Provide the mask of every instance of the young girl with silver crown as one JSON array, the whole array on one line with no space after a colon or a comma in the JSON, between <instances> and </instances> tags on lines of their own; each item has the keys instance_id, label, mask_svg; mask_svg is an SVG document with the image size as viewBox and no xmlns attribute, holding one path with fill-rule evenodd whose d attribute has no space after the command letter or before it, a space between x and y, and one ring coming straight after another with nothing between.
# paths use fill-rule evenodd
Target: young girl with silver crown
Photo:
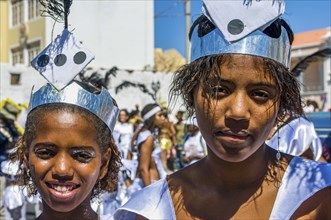
<instances>
[{"instance_id":1,"label":"young girl with silver crown","mask_svg":"<svg viewBox=\"0 0 331 220\"><path fill-rule=\"evenodd\" d=\"M207 144L208 155L195 163L142 190L115 213L114 219L299 219L331 219L330 205L331 201L331 165L284 154L267 146L265 142L275 122L284 120L285 112L303 115L298 82L288 69L290 64L290 45L293 38L293 33L287 24L281 17L285 8L284 2L280 0L209 1L204 0L203 15L196 20L192 26L190 36L192 44L192 62L179 69L175 74L171 90L173 95L181 95L190 115L195 114L201 133Z\"/></svg>"},{"instance_id":2,"label":"young girl with silver crown","mask_svg":"<svg viewBox=\"0 0 331 220\"><path fill-rule=\"evenodd\" d=\"M118 109L116 104L104 87L100 90L87 84L74 81L60 91L56 90L51 84L47 84L32 94L24 134L18 143L17 158L20 164L20 172L30 195L39 193L42 200L42 212L37 219L96 219L100 216L91 208L91 199L96 196L100 198L102 191L111 192L117 189L117 176L120 164L120 156L111 134L115 123L117 119Z\"/></svg>"},{"instance_id":3,"label":"young girl with silver crown","mask_svg":"<svg viewBox=\"0 0 331 220\"><path fill-rule=\"evenodd\" d=\"M114 142L112 135L119 111L116 102L104 87L99 88L90 84L72 80L94 57L73 35L68 29L67 16L72 0L60 1L49 0L40 2L48 10L58 15L56 19L60 18L64 13L65 27L62 33L55 38L41 53L37 55L31 64L50 82L38 89L33 89L31 94L24 134L18 142L16 158L19 162L20 173L23 177L23 181L30 195L39 193L42 200L42 211L37 219L111 219L111 214L104 216L100 211L100 206L102 202L101 192L112 192L116 190L119 169L121 164L119 151ZM96 197L99 204L99 214L92 209L91 200Z\"/></svg>"}]
</instances>

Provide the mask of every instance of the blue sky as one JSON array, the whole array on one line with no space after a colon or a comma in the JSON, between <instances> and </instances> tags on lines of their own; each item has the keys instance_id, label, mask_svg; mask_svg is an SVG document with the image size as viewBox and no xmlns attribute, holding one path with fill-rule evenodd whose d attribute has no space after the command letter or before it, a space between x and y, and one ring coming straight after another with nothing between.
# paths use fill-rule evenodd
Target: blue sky
<instances>
[{"instance_id":1,"label":"blue sky","mask_svg":"<svg viewBox=\"0 0 331 220\"><path fill-rule=\"evenodd\" d=\"M185 57L185 28L184 5L184 0L155 0L154 10L155 20L155 47L164 49L165 50L173 48L177 49ZM294 33L302 32L319 29L331 26L331 0L286 0L286 9L284 18L290 25ZM191 23L200 15L202 1L198 0L191 0Z\"/></svg>"}]
</instances>

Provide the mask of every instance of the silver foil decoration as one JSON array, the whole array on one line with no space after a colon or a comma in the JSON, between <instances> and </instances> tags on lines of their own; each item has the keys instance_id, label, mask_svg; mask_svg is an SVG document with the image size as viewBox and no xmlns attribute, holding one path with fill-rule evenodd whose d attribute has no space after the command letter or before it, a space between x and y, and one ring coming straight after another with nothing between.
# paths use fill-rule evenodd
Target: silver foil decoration
<instances>
[{"instance_id":1,"label":"silver foil decoration","mask_svg":"<svg viewBox=\"0 0 331 220\"><path fill-rule=\"evenodd\" d=\"M52 103L65 103L75 105L83 108L95 115L105 123L112 132L116 123L119 111L118 107L114 105L113 99L107 90L104 87L99 94L94 94L86 90L79 85L75 82L73 82L63 89L64 90L59 91L52 86L52 85L48 83L44 86L35 92L32 91L29 106L28 113L39 106Z\"/></svg>"},{"instance_id":2,"label":"silver foil decoration","mask_svg":"<svg viewBox=\"0 0 331 220\"><path fill-rule=\"evenodd\" d=\"M267 58L272 59L284 65L285 67L289 68L290 64L290 52L291 48L288 35L284 27L282 27L281 34L279 38L274 38L270 37L259 30L253 32L242 39L234 42L229 42L224 39L223 35L219 29L215 28L214 30L202 37L199 37L197 31L198 27L197 25L193 32L192 37L191 62L201 57L210 55L225 54L245 54L258 56Z\"/></svg>"}]
</instances>

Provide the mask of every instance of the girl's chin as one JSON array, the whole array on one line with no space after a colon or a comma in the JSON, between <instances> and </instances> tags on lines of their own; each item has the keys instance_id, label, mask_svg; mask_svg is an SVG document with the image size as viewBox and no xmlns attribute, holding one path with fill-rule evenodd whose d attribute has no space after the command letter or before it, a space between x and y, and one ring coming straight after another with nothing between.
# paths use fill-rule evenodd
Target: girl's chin
<instances>
[{"instance_id":1,"label":"girl's chin","mask_svg":"<svg viewBox=\"0 0 331 220\"><path fill-rule=\"evenodd\" d=\"M216 152L213 150L212 150L216 156L220 159L224 161L229 162L237 163L242 162L249 158L251 156L257 151L255 149L254 151L252 150L248 151L244 149L238 150L240 149L222 149L222 151L218 151Z\"/></svg>"}]
</instances>

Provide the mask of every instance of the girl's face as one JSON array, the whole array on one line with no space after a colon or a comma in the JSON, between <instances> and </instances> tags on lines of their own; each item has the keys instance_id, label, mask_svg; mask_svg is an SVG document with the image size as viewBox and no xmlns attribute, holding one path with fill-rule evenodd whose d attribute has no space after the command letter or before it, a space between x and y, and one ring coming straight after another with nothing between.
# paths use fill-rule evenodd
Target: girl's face
<instances>
[{"instance_id":1,"label":"girl's face","mask_svg":"<svg viewBox=\"0 0 331 220\"><path fill-rule=\"evenodd\" d=\"M33 180L43 200L43 204L58 212L68 212L73 210L83 203L89 205L92 190L98 180L105 175L110 156L110 151L101 156L100 147L97 142L97 133L93 125L81 116L70 112L60 111L43 114L36 126L35 138L32 141L29 150L28 162Z\"/></svg>"},{"instance_id":2,"label":"girl's face","mask_svg":"<svg viewBox=\"0 0 331 220\"><path fill-rule=\"evenodd\" d=\"M119 116L119 121L123 123L127 121L128 117L128 116L125 111L120 111Z\"/></svg>"},{"instance_id":3,"label":"girl's face","mask_svg":"<svg viewBox=\"0 0 331 220\"><path fill-rule=\"evenodd\" d=\"M162 111L160 111L156 113L155 116L154 122L156 127L159 128L160 128L164 125L165 119L165 117Z\"/></svg>"},{"instance_id":4,"label":"girl's face","mask_svg":"<svg viewBox=\"0 0 331 220\"><path fill-rule=\"evenodd\" d=\"M276 101L278 92L275 82L265 70L261 59L256 57L245 55L231 55L230 61L226 62L220 67L221 75L217 77L209 77L207 81L212 91L217 93L206 95L210 97L203 96L202 91L204 85L200 84L195 90L194 99L194 106L196 111L196 115L200 130L210 149L213 153L223 160L231 162L239 162L244 160L253 154L259 148L263 145L276 119L279 105ZM208 106L208 99L211 101Z\"/></svg>"}]
</instances>

